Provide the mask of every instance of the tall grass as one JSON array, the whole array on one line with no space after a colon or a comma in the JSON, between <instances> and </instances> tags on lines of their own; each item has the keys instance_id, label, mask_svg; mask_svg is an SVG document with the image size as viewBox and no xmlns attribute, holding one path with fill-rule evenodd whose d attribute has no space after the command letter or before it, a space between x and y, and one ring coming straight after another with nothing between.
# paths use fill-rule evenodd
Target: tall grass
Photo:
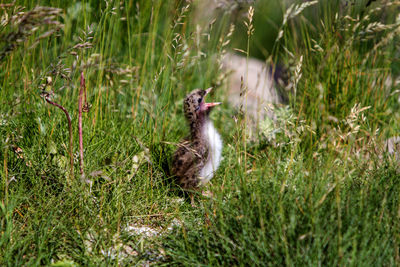
<instances>
[{"instance_id":1,"label":"tall grass","mask_svg":"<svg viewBox=\"0 0 400 267\"><path fill-rule=\"evenodd\" d=\"M37 5L55 8L38 8L30 1L18 1L12 4L1 4L0 53L0 141L1 145L0 264L9 266L30 265L125 265L142 264L207 265L399 265L399 186L398 162L383 150L384 139L397 133L399 120L397 86L396 82L398 50L396 43L399 28L397 2L374 3L366 9L364 2L348 5L340 1L321 1L311 4L263 1L255 5L250 28L249 19L236 12L236 27L232 26L231 10L221 10L217 20L197 24L195 5L184 1L41 1ZM275 108L276 119L261 122L257 141L248 141L238 113L226 103L213 111L212 118L224 139L223 163L209 187L213 194L211 198L199 199L198 208L192 208L169 178L168 167L174 144L187 134L181 101L185 94L195 88L216 87L214 99L226 99L225 74L220 65L222 54L232 48L287 65L292 85L289 106ZM78 105L81 71L86 79L87 99L91 106L89 113L83 113L84 173L92 186L79 180ZM43 92L71 114L73 126L74 179L69 183L69 134L65 115L42 99ZM262 10L268 10L279 5L281 12L266 33ZM273 36L271 44L259 45L264 36ZM243 33L243 19L249 24ZM147 229L145 234L133 229Z\"/></svg>"}]
</instances>

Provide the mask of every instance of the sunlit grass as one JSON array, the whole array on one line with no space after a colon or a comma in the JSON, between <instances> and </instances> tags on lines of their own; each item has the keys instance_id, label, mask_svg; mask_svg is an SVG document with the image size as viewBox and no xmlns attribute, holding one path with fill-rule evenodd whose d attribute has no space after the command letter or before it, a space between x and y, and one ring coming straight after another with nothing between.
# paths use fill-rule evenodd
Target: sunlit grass
<instances>
[{"instance_id":1,"label":"sunlit grass","mask_svg":"<svg viewBox=\"0 0 400 267\"><path fill-rule=\"evenodd\" d=\"M353 6L335 1L292 5L288 2L261 1L255 6L250 28L248 5L242 8L245 14L235 13L236 32L232 35L232 14L222 11L216 21L202 23L203 27L196 27L195 6L180 1L90 1L86 2L42 1L39 5L61 8L62 12L51 18L64 25L61 29L41 21L46 16L35 16L34 27L25 28L20 42L11 38L20 25L16 19L0 25L1 49L7 46L5 36L16 42L12 49L0 50L5 55L0 64L0 174L0 264L9 266L32 265L84 266L149 264L202 265L364 265L383 266L399 264L399 173L397 161L385 153L384 140L398 132L399 112L397 75L398 67L397 34L399 30L397 5L376 3L366 9L362 1ZM227 100L227 89L220 63L221 55L232 48L286 65L289 73L289 105L275 107L275 118L262 121L254 139L246 136L246 117L226 102L213 111L212 118L224 139L223 162L208 188L213 194L211 198L199 197L197 208L193 208L170 178L168 168L175 145L188 132L182 113L182 97L194 88L215 87L214 99ZM83 137L86 177L92 184L81 182L79 170L78 129L78 95L81 70L85 76L91 110L83 115ZM66 108L72 116L74 147L74 179L69 183L68 127L65 115L42 98L43 93L51 94L52 100ZM10 17L35 9L31 1L21 1L3 9ZM274 10L280 8L273 21L266 19L262 10ZM155 234L134 233L141 227L152 230ZM266 36L276 37L263 47L260 42Z\"/></svg>"}]
</instances>

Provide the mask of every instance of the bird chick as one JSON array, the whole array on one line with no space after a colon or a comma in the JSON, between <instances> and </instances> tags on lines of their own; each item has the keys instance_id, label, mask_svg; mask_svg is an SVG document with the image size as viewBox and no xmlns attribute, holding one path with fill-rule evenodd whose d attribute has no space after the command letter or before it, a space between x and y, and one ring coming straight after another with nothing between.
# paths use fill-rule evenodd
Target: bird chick
<instances>
[{"instance_id":1,"label":"bird chick","mask_svg":"<svg viewBox=\"0 0 400 267\"><path fill-rule=\"evenodd\" d=\"M184 102L184 113L190 127L190 136L186 138L178 146L178 148L173 157L172 168L171 172L175 177L178 184L185 190L195 190L210 181L218 167L221 161L222 141L220 136L210 119L209 115L213 107L222 103L206 103L204 99L206 95L210 92L212 87L205 90L198 89L194 90L185 97ZM190 194L192 204L193 206L193 194Z\"/></svg>"}]
</instances>

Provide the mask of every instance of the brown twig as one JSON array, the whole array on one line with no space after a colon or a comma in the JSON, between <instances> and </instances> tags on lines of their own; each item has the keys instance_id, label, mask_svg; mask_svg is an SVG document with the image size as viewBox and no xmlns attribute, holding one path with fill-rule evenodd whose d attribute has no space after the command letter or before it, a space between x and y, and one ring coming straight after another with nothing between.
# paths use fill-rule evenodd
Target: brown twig
<instances>
[{"instance_id":1,"label":"brown twig","mask_svg":"<svg viewBox=\"0 0 400 267\"><path fill-rule=\"evenodd\" d=\"M49 99L49 95L48 94L44 97L46 101L47 102L52 105L57 107L62 110L65 114L67 118L68 122L69 132L69 148L70 166L69 183L71 183L73 179L73 140L72 123L71 118L67 110L62 106L54 102Z\"/></svg>"},{"instance_id":2,"label":"brown twig","mask_svg":"<svg viewBox=\"0 0 400 267\"><path fill-rule=\"evenodd\" d=\"M80 171L82 180L85 180L84 168L84 164L83 145L83 139L82 122L82 118L83 100L83 96L85 92L85 103L86 101L85 82L83 71L81 72L80 83L79 102L79 114L78 121L79 137L79 141L80 161Z\"/></svg>"}]
</instances>

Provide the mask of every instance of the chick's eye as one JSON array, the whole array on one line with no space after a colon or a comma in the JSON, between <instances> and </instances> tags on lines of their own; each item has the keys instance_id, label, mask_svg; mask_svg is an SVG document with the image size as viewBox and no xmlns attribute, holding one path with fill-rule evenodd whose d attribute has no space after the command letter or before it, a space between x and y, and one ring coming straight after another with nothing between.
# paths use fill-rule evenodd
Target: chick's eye
<instances>
[{"instance_id":1,"label":"chick's eye","mask_svg":"<svg viewBox=\"0 0 400 267\"><path fill-rule=\"evenodd\" d=\"M200 106L197 106L195 109L195 111L198 111L200 108Z\"/></svg>"}]
</instances>

